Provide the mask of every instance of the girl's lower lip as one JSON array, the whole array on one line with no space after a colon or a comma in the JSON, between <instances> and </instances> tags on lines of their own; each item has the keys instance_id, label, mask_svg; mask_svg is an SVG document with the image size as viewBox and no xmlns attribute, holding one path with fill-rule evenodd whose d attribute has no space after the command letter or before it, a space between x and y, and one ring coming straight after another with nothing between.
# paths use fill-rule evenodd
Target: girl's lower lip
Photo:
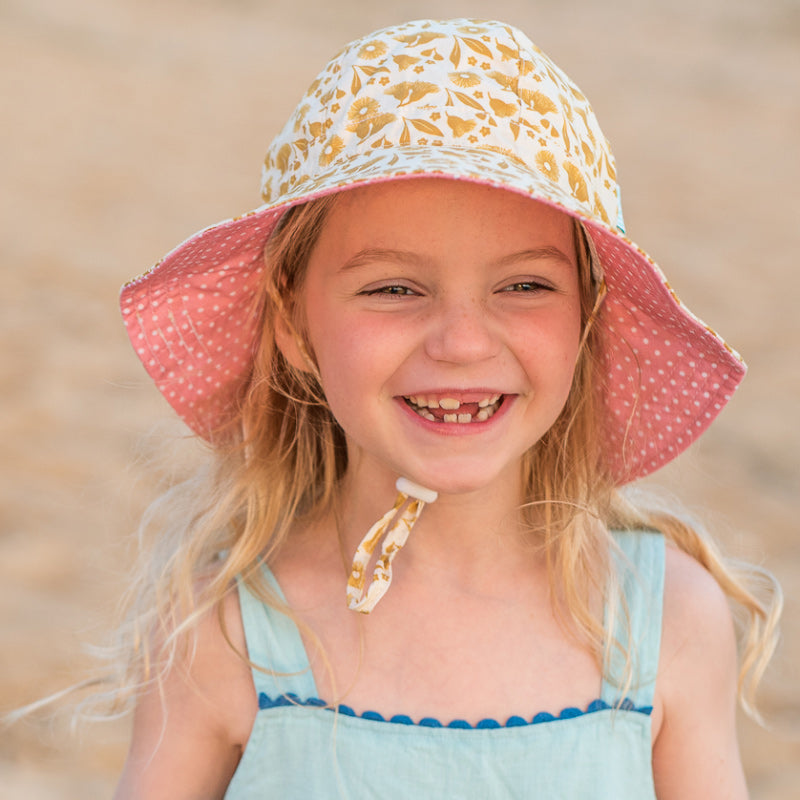
<instances>
[{"instance_id":1,"label":"girl's lower lip","mask_svg":"<svg viewBox=\"0 0 800 800\"><path fill-rule=\"evenodd\" d=\"M475 421L467 423L447 422L434 422L422 417L411 408L402 397L395 398L405 413L411 420L425 429L441 435L454 435L459 436L482 433L491 427L494 422L503 418L514 401L514 395L504 395L498 409L490 418L484 421Z\"/></svg>"}]
</instances>

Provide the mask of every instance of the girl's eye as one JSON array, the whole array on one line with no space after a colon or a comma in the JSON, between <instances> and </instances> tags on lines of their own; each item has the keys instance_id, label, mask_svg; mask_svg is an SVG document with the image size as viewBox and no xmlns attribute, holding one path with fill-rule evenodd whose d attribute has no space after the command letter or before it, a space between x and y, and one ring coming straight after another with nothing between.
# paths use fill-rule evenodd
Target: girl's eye
<instances>
[{"instance_id":1,"label":"girl's eye","mask_svg":"<svg viewBox=\"0 0 800 800\"><path fill-rule=\"evenodd\" d=\"M505 292L532 293L542 291L550 291L551 287L543 283L535 281L518 281L508 285L500 291Z\"/></svg>"},{"instance_id":2,"label":"girl's eye","mask_svg":"<svg viewBox=\"0 0 800 800\"><path fill-rule=\"evenodd\" d=\"M408 287L403 285L387 285L364 291L363 294L369 296L384 295L395 296L416 295L415 291Z\"/></svg>"}]
</instances>

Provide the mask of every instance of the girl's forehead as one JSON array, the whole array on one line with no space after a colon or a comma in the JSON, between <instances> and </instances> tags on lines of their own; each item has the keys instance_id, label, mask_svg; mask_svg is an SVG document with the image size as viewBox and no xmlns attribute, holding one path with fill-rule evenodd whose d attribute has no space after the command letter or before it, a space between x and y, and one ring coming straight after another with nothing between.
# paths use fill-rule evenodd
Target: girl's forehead
<instances>
[{"instance_id":1,"label":"girl's forehead","mask_svg":"<svg viewBox=\"0 0 800 800\"><path fill-rule=\"evenodd\" d=\"M348 258L355 252L391 248L430 256L469 258L473 255L495 261L516 253L550 247L562 252L571 262L575 254L574 220L569 215L546 204L507 190L464 181L434 178L419 178L380 183L348 190L338 196L327 215L315 247L316 252L324 252L328 261L331 257Z\"/></svg>"},{"instance_id":2,"label":"girl's forehead","mask_svg":"<svg viewBox=\"0 0 800 800\"><path fill-rule=\"evenodd\" d=\"M392 226L408 227L409 217L434 227L467 220L478 229L491 224L500 224L511 231L517 226L522 231L542 228L568 230L572 225L572 217L560 209L510 190L467 181L432 177L379 182L343 191L336 196L328 220L329 226L335 220L340 223L349 221L358 226L369 220Z\"/></svg>"}]
</instances>

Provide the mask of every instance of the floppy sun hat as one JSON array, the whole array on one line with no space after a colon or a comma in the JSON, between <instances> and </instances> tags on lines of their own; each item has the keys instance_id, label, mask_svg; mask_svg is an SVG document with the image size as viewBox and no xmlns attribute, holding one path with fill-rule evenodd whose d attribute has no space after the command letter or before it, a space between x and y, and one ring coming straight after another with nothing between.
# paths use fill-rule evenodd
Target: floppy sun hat
<instances>
[{"instance_id":1,"label":"floppy sun hat","mask_svg":"<svg viewBox=\"0 0 800 800\"><path fill-rule=\"evenodd\" d=\"M248 379L261 324L251 312L262 282L264 246L282 215L291 207L333 192L384 181L434 175L507 189L553 206L582 221L599 258L608 293L596 321L602 344L599 390L602 396L603 453L609 470L620 485L652 472L679 454L710 425L745 374L744 364L722 339L682 305L653 261L625 235L613 157L590 106L576 85L520 31L499 22L458 19L447 21L423 20L386 28L350 44L322 70L265 156L262 186L263 205L248 214L204 229L176 248L146 274L122 287L121 306L130 339L144 366L170 404L194 431L207 440L230 418L238 392Z\"/></svg>"}]
</instances>

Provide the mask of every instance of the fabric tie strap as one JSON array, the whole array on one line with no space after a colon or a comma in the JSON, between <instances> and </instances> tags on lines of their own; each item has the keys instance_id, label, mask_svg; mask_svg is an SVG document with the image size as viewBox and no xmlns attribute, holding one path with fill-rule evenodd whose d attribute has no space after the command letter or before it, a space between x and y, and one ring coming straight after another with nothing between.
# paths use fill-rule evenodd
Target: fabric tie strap
<instances>
[{"instance_id":1,"label":"fabric tie strap","mask_svg":"<svg viewBox=\"0 0 800 800\"><path fill-rule=\"evenodd\" d=\"M437 493L417 485L405 478L399 478L396 484L398 494L393 507L369 529L356 550L346 588L347 605L349 609L365 614L371 612L389 588L392 577L391 564L395 556L404 545L425 504L436 500ZM383 542L370 585L365 589L367 567L378 543L383 537Z\"/></svg>"}]
</instances>

